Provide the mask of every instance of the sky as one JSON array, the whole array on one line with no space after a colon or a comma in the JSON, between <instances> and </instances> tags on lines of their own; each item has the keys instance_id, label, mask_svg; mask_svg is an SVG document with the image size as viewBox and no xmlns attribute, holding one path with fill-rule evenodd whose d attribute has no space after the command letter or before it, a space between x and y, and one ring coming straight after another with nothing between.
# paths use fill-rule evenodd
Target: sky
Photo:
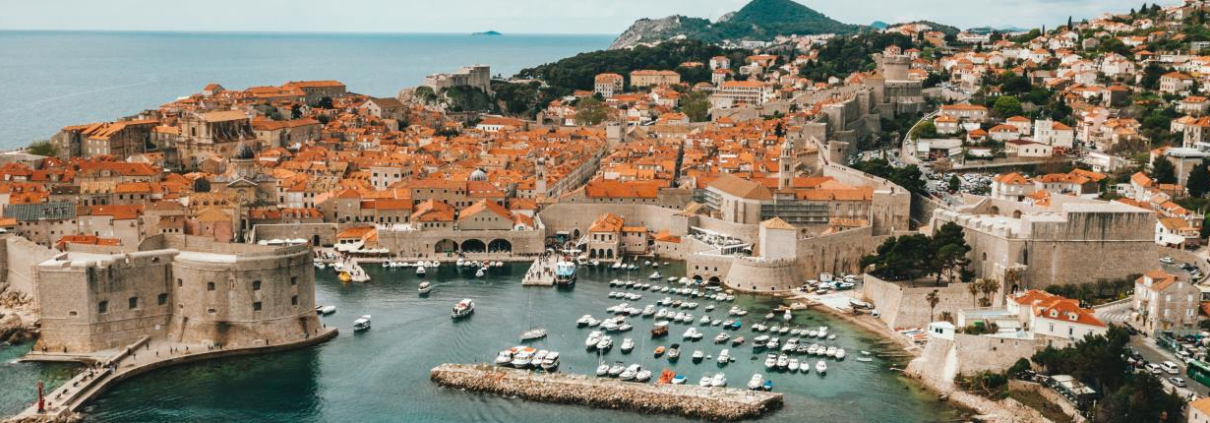
<instances>
[{"instance_id":1,"label":"sky","mask_svg":"<svg viewBox=\"0 0 1210 423\"><path fill-rule=\"evenodd\" d=\"M384 32L407 33L463 33L492 30L508 33L593 34L619 34L635 20L643 17L658 18L676 14L713 19L742 7L748 0L206 0L199 2L166 2L159 0L0 0L0 30L28 29L47 30L148 30L257 32ZM795 0L845 23L868 24L877 20L892 23L925 19L962 28L982 26L1031 28L1065 23L1069 15L1078 20L1109 12L1121 13L1144 4L1138 0ZM1160 5L1173 4L1175 0L1159 0Z\"/></svg>"}]
</instances>

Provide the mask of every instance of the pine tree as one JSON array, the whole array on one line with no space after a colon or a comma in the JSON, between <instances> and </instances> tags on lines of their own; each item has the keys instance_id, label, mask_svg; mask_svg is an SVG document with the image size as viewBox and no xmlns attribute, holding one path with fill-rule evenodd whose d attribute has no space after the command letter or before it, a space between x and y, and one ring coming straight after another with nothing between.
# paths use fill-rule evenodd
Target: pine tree
<instances>
[{"instance_id":1,"label":"pine tree","mask_svg":"<svg viewBox=\"0 0 1210 423\"><path fill-rule=\"evenodd\" d=\"M1204 197L1210 190L1210 160L1204 160L1193 168L1187 178L1186 187L1190 196L1198 198Z\"/></svg>"},{"instance_id":2,"label":"pine tree","mask_svg":"<svg viewBox=\"0 0 1210 423\"><path fill-rule=\"evenodd\" d=\"M1158 183L1165 184L1173 184L1177 182L1174 165L1163 156L1157 156L1153 161L1151 165L1151 178Z\"/></svg>"}]
</instances>

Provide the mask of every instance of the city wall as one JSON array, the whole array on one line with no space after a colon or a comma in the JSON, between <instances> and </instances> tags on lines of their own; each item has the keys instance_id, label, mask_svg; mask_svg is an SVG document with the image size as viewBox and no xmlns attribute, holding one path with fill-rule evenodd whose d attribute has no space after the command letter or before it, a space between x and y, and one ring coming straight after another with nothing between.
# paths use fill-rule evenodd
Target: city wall
<instances>
[{"instance_id":1,"label":"city wall","mask_svg":"<svg viewBox=\"0 0 1210 423\"><path fill-rule=\"evenodd\" d=\"M663 207L655 204L595 203L565 203L561 202L544 207L540 214L548 236L552 236L558 232L564 231L568 233L584 235L599 216L606 213L612 213L623 218L627 226L643 226L656 231L670 228L672 224L672 216L680 211L680 208Z\"/></svg>"},{"instance_id":2,"label":"city wall","mask_svg":"<svg viewBox=\"0 0 1210 423\"><path fill-rule=\"evenodd\" d=\"M940 300L936 307L931 310L934 320L945 312L951 312L955 317L960 309L975 307L976 297L969 292L967 284L958 283L940 287L933 286L931 279L919 281L913 289L910 284L884 281L867 273L864 277L862 296L868 301L872 302L880 313L880 317L891 329L924 328L930 321L930 308L926 298L929 293L936 290Z\"/></svg>"},{"instance_id":3,"label":"city wall","mask_svg":"<svg viewBox=\"0 0 1210 423\"><path fill-rule=\"evenodd\" d=\"M906 370L908 374L922 379L929 385L945 393L952 392L955 388L955 378L960 375L968 375L984 371L1000 372L1009 368L1021 358L1029 358L1042 347L1035 339L1014 339L956 333L953 341L934 337L930 337L921 355L910 362Z\"/></svg>"},{"instance_id":4,"label":"city wall","mask_svg":"<svg viewBox=\"0 0 1210 423\"><path fill-rule=\"evenodd\" d=\"M9 289L26 294L37 301L35 293L37 267L40 263L56 256L59 252L39 245L23 237L17 236L6 236L0 244L3 260L0 260L0 265L3 269L4 280L0 284L1 289L6 283Z\"/></svg>"},{"instance_id":5,"label":"city wall","mask_svg":"<svg viewBox=\"0 0 1210 423\"><path fill-rule=\"evenodd\" d=\"M332 245L336 243L336 237L340 230L339 224L333 223L303 223L301 224L258 224L254 226L250 238L254 241L278 239L304 239L313 243L317 236L319 241L318 245Z\"/></svg>"}]
</instances>

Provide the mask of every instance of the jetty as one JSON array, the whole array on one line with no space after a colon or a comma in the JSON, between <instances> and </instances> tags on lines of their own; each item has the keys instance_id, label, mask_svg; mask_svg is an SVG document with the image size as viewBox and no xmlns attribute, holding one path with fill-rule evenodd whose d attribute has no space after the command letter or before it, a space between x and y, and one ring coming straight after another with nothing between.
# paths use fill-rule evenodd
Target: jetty
<instances>
[{"instance_id":1,"label":"jetty","mask_svg":"<svg viewBox=\"0 0 1210 423\"><path fill-rule=\"evenodd\" d=\"M779 393L726 388L711 388L687 385L666 385L638 383L573 374L553 373L539 373L484 364L443 364L431 370L430 379L441 386L522 399L530 401L580 405L645 413L657 413L710 420L733 421L758 417L783 406L783 395Z\"/></svg>"},{"instance_id":2,"label":"jetty","mask_svg":"<svg viewBox=\"0 0 1210 423\"><path fill-rule=\"evenodd\" d=\"M555 285L555 270L558 260L558 256L554 254L548 254L535 259L522 281L522 286L545 286L547 287Z\"/></svg>"}]
</instances>

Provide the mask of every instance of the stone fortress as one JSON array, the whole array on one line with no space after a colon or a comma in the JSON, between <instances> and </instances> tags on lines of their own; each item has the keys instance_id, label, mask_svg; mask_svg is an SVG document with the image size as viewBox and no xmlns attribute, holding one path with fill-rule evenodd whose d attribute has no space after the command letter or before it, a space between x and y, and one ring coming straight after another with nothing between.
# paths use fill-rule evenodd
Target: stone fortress
<instances>
[{"instance_id":1,"label":"stone fortress","mask_svg":"<svg viewBox=\"0 0 1210 423\"><path fill-rule=\"evenodd\" d=\"M219 243L207 238L169 234L149 237L131 252L111 247L72 245L64 252L46 249L17 237L5 237L0 258L7 284L32 296L39 310L42 334L34 351L75 354L121 349L146 337L163 342L220 346L247 345L267 346L297 342L326 332L315 313L315 284L311 253L308 246L272 247L248 244Z\"/></svg>"}]
</instances>

